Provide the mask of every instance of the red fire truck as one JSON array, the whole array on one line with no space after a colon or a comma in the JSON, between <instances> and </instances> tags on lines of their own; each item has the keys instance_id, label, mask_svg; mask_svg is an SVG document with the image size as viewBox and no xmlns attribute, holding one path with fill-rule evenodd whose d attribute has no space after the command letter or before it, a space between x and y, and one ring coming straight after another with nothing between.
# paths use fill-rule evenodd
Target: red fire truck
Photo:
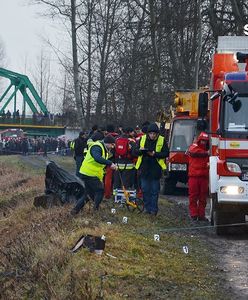
<instances>
[{"instance_id":1,"label":"red fire truck","mask_svg":"<svg viewBox=\"0 0 248 300\"><path fill-rule=\"evenodd\" d=\"M192 143L197 134L198 129L204 130L206 129L205 110L202 115L202 108L207 109L207 103L202 103L203 98L202 97L201 91L179 91L175 93L175 114L172 119L170 127L169 139L168 143L169 149L169 156L167 160L167 171L164 179L163 194L172 194L175 192L176 184L179 182L186 184L188 180L187 171L188 173L188 157L185 153L188 148ZM199 107L199 100L201 104Z\"/></svg>"},{"instance_id":2,"label":"red fire truck","mask_svg":"<svg viewBox=\"0 0 248 300\"><path fill-rule=\"evenodd\" d=\"M248 55L240 52L236 53L236 50L248 50L248 37L219 37L217 53L213 55L212 76L212 88L215 92L210 99L210 179L209 188L211 196L211 222L215 226L217 234L223 234L230 224L237 224L245 222L245 217L248 213L248 72Z\"/></svg>"}]
</instances>

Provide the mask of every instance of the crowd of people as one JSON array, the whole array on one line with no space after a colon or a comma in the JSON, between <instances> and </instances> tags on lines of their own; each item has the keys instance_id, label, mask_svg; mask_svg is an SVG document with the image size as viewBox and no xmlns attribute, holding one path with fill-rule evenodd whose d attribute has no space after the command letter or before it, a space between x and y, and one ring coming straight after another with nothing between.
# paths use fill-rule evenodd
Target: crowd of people
<instances>
[{"instance_id":1,"label":"crowd of people","mask_svg":"<svg viewBox=\"0 0 248 300\"><path fill-rule=\"evenodd\" d=\"M120 125L116 130L113 125L109 125L106 129L93 126L90 133L84 132L80 132L79 137L70 143L71 148L74 152L74 156L76 163L76 175L85 182L85 190L84 194L77 202L70 214L74 215L78 214L85 204L88 199L94 199L94 210L98 210L103 198L111 198L113 190L124 188L130 190L136 189L138 195L143 198L144 204L144 212L156 216L159 209L158 204L158 200L160 188L160 181L162 174L166 169L166 158L169 154L169 150L167 144L163 127L159 128L156 123L145 122L141 127L132 128L128 127L124 129ZM205 216L206 201L208 193L209 143L207 134L202 132L192 144L189 148L187 154L189 157L189 215L193 221L208 221Z\"/></svg>"},{"instance_id":2,"label":"crowd of people","mask_svg":"<svg viewBox=\"0 0 248 300\"><path fill-rule=\"evenodd\" d=\"M53 114L48 111L43 113L41 111L39 112L35 112L31 115L26 115L23 111L22 115L19 110L18 108L16 111L12 112L9 109L6 113L4 109L0 115L0 122L3 123L16 123L14 124L26 122L24 121L28 119L35 125L51 125L55 123L61 124L64 122L62 122L64 118L64 114L56 113L58 114Z\"/></svg>"},{"instance_id":3,"label":"crowd of people","mask_svg":"<svg viewBox=\"0 0 248 300\"><path fill-rule=\"evenodd\" d=\"M2 121L4 121L6 118L7 120L11 119L12 116L14 120L15 118L18 119L20 118L20 114L19 109L18 110L17 109L15 113L14 111L12 115L9 109L5 114L5 110L2 111L0 115Z\"/></svg>"},{"instance_id":4,"label":"crowd of people","mask_svg":"<svg viewBox=\"0 0 248 300\"><path fill-rule=\"evenodd\" d=\"M45 156L50 152L55 154L70 155L73 153L76 165L76 175L85 182L85 191L70 213L75 216L84 206L88 199L93 199L95 210L98 210L104 197L108 199L112 197L114 190L122 189L135 190L139 198L142 197L144 202L144 210L146 214L157 215L159 209L158 204L158 200L160 188L160 181L162 174L166 169L166 165L165 161L169 154L165 133L163 127L159 128L156 123L144 122L141 127L137 126L136 128L118 126L116 129L113 125L109 125L105 128L100 128L95 124L90 131L81 131L76 139L72 141L67 141L63 138L42 137L36 138L28 138L27 136L15 137L6 137L0 140L0 154L21 154L25 155L34 154L39 154ZM188 149L187 154L189 158L189 166L188 170L189 182L189 213L192 220L206 221L205 214L206 201L208 192L209 141L207 133L201 133Z\"/></svg>"},{"instance_id":5,"label":"crowd of people","mask_svg":"<svg viewBox=\"0 0 248 300\"><path fill-rule=\"evenodd\" d=\"M64 155L68 154L68 143L64 140L66 139L48 137L38 138L29 138L25 136L19 137L5 137L0 140L0 155L5 155L20 154L25 155L34 154L38 154L46 156L48 152L51 152Z\"/></svg>"},{"instance_id":6,"label":"crowd of people","mask_svg":"<svg viewBox=\"0 0 248 300\"><path fill-rule=\"evenodd\" d=\"M76 164L76 175L84 181L85 185L85 193L77 202L71 212L74 216L81 210L89 197L94 200L94 207L97 211L104 196L107 199L112 196L113 189L120 189L124 187L129 190L136 189L138 193L143 195L145 213L155 215L158 213L158 199L160 188L160 179L164 170L166 169L165 160L169 153L167 143L157 124L146 122L140 127L133 128L129 127L123 129L121 125L115 129L114 125L109 125L105 128L98 128L98 126L93 126L90 133L80 132L79 137L71 143L71 149L74 151Z\"/></svg>"}]
</instances>

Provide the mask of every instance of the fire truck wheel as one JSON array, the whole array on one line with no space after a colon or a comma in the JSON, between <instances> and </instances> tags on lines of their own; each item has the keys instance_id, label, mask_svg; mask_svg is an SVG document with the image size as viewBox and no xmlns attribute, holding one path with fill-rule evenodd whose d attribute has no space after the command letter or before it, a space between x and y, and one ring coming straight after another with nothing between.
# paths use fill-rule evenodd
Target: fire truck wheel
<instances>
[{"instance_id":1,"label":"fire truck wheel","mask_svg":"<svg viewBox=\"0 0 248 300\"><path fill-rule=\"evenodd\" d=\"M214 204L212 199L210 199L210 222L213 227L214 225Z\"/></svg>"},{"instance_id":2,"label":"fire truck wheel","mask_svg":"<svg viewBox=\"0 0 248 300\"><path fill-rule=\"evenodd\" d=\"M216 234L218 235L222 235L226 233L228 229L233 227L236 228L241 228L245 223L245 214L241 212L233 210L226 212L228 211L223 211L217 206L213 211L213 225L215 226Z\"/></svg>"},{"instance_id":3,"label":"fire truck wheel","mask_svg":"<svg viewBox=\"0 0 248 300\"><path fill-rule=\"evenodd\" d=\"M230 218L230 224L233 224L233 228L234 227L242 228L240 227L245 226L245 214L239 211L235 212L237 213L232 213L231 217Z\"/></svg>"},{"instance_id":4,"label":"fire truck wheel","mask_svg":"<svg viewBox=\"0 0 248 300\"><path fill-rule=\"evenodd\" d=\"M220 211L222 210L218 207L216 207L213 212L213 224L215 228L216 234L218 235L222 235L226 233L228 227L226 226L229 222L228 221L228 215L226 212Z\"/></svg>"},{"instance_id":5,"label":"fire truck wheel","mask_svg":"<svg viewBox=\"0 0 248 300\"><path fill-rule=\"evenodd\" d=\"M218 194L215 193L211 194L210 201L210 221L212 226L214 226L214 211L217 205L217 195Z\"/></svg>"}]
</instances>

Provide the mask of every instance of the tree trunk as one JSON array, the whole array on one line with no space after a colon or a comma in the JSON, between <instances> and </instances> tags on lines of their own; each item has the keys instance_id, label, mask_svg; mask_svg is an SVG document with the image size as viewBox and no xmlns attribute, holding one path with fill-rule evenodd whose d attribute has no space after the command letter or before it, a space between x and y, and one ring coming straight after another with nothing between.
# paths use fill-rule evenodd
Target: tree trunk
<instances>
[{"instance_id":1,"label":"tree trunk","mask_svg":"<svg viewBox=\"0 0 248 300\"><path fill-rule=\"evenodd\" d=\"M134 96L135 78L137 70L136 71L137 66L138 54L138 50L137 52L138 45L144 24L145 14L145 9L143 9L142 15L140 20L138 21L138 25L136 34L134 36L132 48L131 64L130 73L128 80L126 99L125 100L123 113L122 122L129 121L130 116L131 116L133 111L135 111L135 105L137 105L136 100ZM144 5L145 8L147 4L147 0L145 0Z\"/></svg>"},{"instance_id":2,"label":"tree trunk","mask_svg":"<svg viewBox=\"0 0 248 300\"><path fill-rule=\"evenodd\" d=\"M92 83L92 23L93 5L93 1L90 1L88 0L87 4L88 8L88 15L89 19L88 24L88 33L87 31L88 37L88 59L87 74L88 78L87 93L86 112L86 126L89 126L91 119L90 121L91 105Z\"/></svg>"},{"instance_id":3,"label":"tree trunk","mask_svg":"<svg viewBox=\"0 0 248 300\"><path fill-rule=\"evenodd\" d=\"M107 98L106 75L106 71L108 66L112 43L113 34L115 29L115 25L116 11L118 6L120 2L119 0L108 0L105 5L106 5L105 12L101 15L103 22L102 26L104 27L104 30L102 38L98 36L98 40L101 39L101 44L98 41L100 54L100 60L101 58L100 67L100 75L99 90L97 99L96 110L96 119L101 118L102 110L104 103L104 101L107 102L106 96Z\"/></svg>"},{"instance_id":4,"label":"tree trunk","mask_svg":"<svg viewBox=\"0 0 248 300\"><path fill-rule=\"evenodd\" d=\"M71 25L72 45L73 65L73 74L74 88L76 104L78 120L79 122L81 127L83 128L85 124L84 120L82 103L81 100L80 91L79 74L78 55L77 50L77 46L76 25L76 0L71 0Z\"/></svg>"},{"instance_id":5,"label":"tree trunk","mask_svg":"<svg viewBox=\"0 0 248 300\"><path fill-rule=\"evenodd\" d=\"M162 96L162 92L161 75L161 71L159 55L157 41L156 25L155 8L155 1L153 0L149 0L150 18L150 28L151 36L152 48L154 60L154 75L157 86L157 89L159 105L161 104Z\"/></svg>"},{"instance_id":6,"label":"tree trunk","mask_svg":"<svg viewBox=\"0 0 248 300\"><path fill-rule=\"evenodd\" d=\"M202 24L201 7L201 0L198 0L196 6L197 4L197 15L199 21L198 22L198 35L197 50L196 54L195 71L195 89L198 89L199 75L199 71L200 61L202 46Z\"/></svg>"}]
</instances>

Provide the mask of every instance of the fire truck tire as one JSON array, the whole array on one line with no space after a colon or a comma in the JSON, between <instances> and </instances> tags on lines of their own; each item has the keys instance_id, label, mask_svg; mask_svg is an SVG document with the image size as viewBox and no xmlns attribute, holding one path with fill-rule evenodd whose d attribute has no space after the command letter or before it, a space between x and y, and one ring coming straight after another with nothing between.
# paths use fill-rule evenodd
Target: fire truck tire
<instances>
[{"instance_id":1,"label":"fire truck tire","mask_svg":"<svg viewBox=\"0 0 248 300\"><path fill-rule=\"evenodd\" d=\"M245 227L245 214L239 211L235 212L237 213L232 213L232 214L230 218L230 224L234 224L233 227L243 228L242 227L242 226Z\"/></svg>"},{"instance_id":2,"label":"fire truck tire","mask_svg":"<svg viewBox=\"0 0 248 300\"><path fill-rule=\"evenodd\" d=\"M214 222L212 214L210 217L210 222L211 226L214 226Z\"/></svg>"},{"instance_id":3,"label":"fire truck tire","mask_svg":"<svg viewBox=\"0 0 248 300\"><path fill-rule=\"evenodd\" d=\"M213 227L214 225L214 213L213 202L211 198L210 203L210 222Z\"/></svg>"},{"instance_id":4,"label":"fire truck tire","mask_svg":"<svg viewBox=\"0 0 248 300\"><path fill-rule=\"evenodd\" d=\"M237 227L241 228L245 222L245 214L241 212L235 211L235 210L230 212L224 211L219 207L217 205L213 211L213 223L217 235L222 235L226 233L228 229L232 227L237 228ZM226 225L231 225L229 226L224 226ZM225 225L223 226L220 225Z\"/></svg>"},{"instance_id":5,"label":"fire truck tire","mask_svg":"<svg viewBox=\"0 0 248 300\"><path fill-rule=\"evenodd\" d=\"M214 208L213 215L213 224L215 228L215 231L217 235L221 235L225 234L227 230L227 226L224 225L227 225L229 223L228 220L228 215L225 211L224 213L218 206Z\"/></svg>"},{"instance_id":6,"label":"fire truck tire","mask_svg":"<svg viewBox=\"0 0 248 300\"><path fill-rule=\"evenodd\" d=\"M214 225L214 211L216 207L217 203L216 205L217 199L217 194L215 193L213 194L211 194L210 201L210 222L213 227Z\"/></svg>"}]
</instances>

